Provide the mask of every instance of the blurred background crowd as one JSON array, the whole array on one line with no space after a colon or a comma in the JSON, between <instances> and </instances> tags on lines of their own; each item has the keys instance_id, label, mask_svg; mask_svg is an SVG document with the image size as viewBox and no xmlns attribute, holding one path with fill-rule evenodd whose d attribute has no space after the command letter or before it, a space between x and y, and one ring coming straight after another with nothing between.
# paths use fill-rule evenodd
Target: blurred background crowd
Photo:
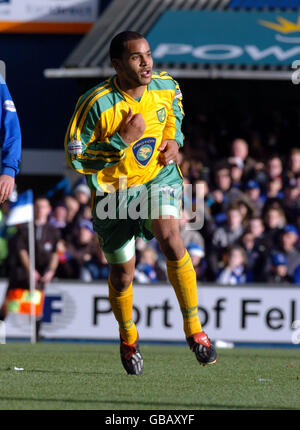
<instances>
[{"instance_id":1,"label":"blurred background crowd","mask_svg":"<svg viewBox=\"0 0 300 430\"><path fill-rule=\"evenodd\" d=\"M216 146L200 138L192 145L187 132L186 144L180 153L179 163L185 188L189 184L193 193L183 193L181 225L183 241L192 259L199 282L212 282L229 285L256 283L300 285L300 148L291 146L285 157L273 151L264 151L257 145L253 147L242 136L232 139L225 154L218 155ZM49 253L57 256L54 279L75 279L87 282L107 279L109 271L107 262L93 231L90 204L91 194L83 176L72 187L66 177L42 196L35 196L35 227L37 241L39 225L47 224L49 233L40 235L41 246L36 246L37 266L44 261ZM150 283L167 280L165 261L155 239L147 243L139 238L136 242L137 255L135 279L140 283ZM10 209L9 202L2 206L1 216L0 243L1 277L11 276L20 264L19 251L24 245L21 227L8 227L5 222ZM191 222L197 221L197 217L204 217L203 227L198 230L188 228Z\"/></svg>"}]
</instances>

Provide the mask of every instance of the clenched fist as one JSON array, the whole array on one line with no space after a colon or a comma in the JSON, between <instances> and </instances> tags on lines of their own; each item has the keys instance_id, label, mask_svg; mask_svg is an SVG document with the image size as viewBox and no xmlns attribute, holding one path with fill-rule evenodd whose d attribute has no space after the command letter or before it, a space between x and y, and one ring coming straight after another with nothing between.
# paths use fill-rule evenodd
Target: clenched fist
<instances>
[{"instance_id":1,"label":"clenched fist","mask_svg":"<svg viewBox=\"0 0 300 430\"><path fill-rule=\"evenodd\" d=\"M128 115L124 120L121 125L120 129L119 134L125 143L128 145L133 142L137 140L144 134L146 127L145 121L140 113L133 115L132 109L130 108Z\"/></svg>"}]
</instances>

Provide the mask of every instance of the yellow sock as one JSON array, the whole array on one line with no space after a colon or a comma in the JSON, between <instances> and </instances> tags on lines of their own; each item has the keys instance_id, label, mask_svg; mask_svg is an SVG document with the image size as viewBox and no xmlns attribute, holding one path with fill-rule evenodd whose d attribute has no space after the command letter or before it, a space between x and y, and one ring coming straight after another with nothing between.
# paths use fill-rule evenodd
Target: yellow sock
<instances>
[{"instance_id":1,"label":"yellow sock","mask_svg":"<svg viewBox=\"0 0 300 430\"><path fill-rule=\"evenodd\" d=\"M137 339L137 330L132 318L133 297L133 293L132 284L124 291L120 292L115 289L109 278L108 282L109 288L109 298L112 309L116 319L118 321L120 334L122 339L129 344L133 344Z\"/></svg>"},{"instance_id":2,"label":"yellow sock","mask_svg":"<svg viewBox=\"0 0 300 430\"><path fill-rule=\"evenodd\" d=\"M185 335L188 337L198 332L202 331L200 320L198 314L198 308L197 285L196 274L190 257L187 250L183 258L175 261L167 259L167 269L169 280L175 291L181 310L183 317Z\"/></svg>"}]
</instances>

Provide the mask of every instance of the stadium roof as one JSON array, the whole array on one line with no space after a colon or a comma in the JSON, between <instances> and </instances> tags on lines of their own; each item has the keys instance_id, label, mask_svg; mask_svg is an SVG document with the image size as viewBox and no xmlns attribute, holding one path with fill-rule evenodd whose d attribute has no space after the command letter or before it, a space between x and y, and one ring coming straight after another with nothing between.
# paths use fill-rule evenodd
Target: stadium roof
<instances>
[{"instance_id":1,"label":"stadium roof","mask_svg":"<svg viewBox=\"0 0 300 430\"><path fill-rule=\"evenodd\" d=\"M149 41L152 49L156 70L168 70L175 78L210 78L271 79L290 80L295 71L290 67L300 54L300 0L125 0L113 0L104 11L90 31L58 69L45 69L45 76L49 78L91 78L106 77L114 73L109 57L109 44L113 36L121 31L130 29L144 34ZM295 70L298 66L296 62Z\"/></svg>"}]
</instances>

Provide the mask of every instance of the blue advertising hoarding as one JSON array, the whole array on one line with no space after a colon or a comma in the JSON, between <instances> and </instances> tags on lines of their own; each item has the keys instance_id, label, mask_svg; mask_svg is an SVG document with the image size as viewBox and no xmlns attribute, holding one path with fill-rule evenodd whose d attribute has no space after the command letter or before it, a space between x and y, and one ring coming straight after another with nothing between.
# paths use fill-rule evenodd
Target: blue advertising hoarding
<instances>
[{"instance_id":1,"label":"blue advertising hoarding","mask_svg":"<svg viewBox=\"0 0 300 430\"><path fill-rule=\"evenodd\" d=\"M300 60L300 13L295 12L247 11L223 11L167 10L146 36L152 49L154 60L160 62L183 63L243 64L248 65L290 65L296 60Z\"/></svg>"}]
</instances>

